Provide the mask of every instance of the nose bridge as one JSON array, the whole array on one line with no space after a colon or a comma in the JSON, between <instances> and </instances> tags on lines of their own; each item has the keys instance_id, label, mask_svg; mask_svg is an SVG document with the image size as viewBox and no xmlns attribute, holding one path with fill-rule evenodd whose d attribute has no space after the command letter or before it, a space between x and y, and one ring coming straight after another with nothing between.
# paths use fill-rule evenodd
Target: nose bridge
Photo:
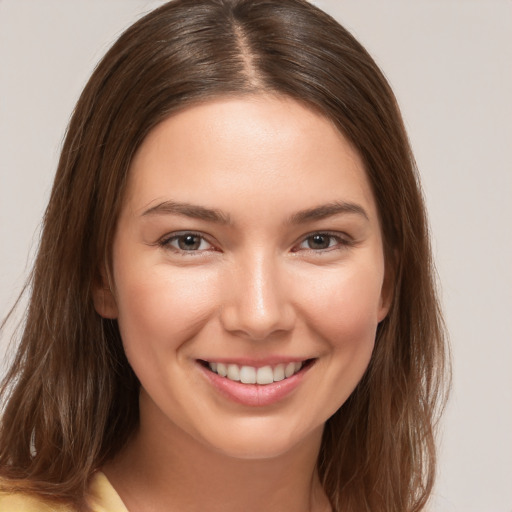
<instances>
[{"instance_id":1,"label":"nose bridge","mask_svg":"<svg viewBox=\"0 0 512 512\"><path fill-rule=\"evenodd\" d=\"M255 340L264 339L277 331L286 331L292 329L294 316L292 306L289 300L283 277L283 270L277 257L262 249L244 258L233 269L229 286L230 290L229 297L224 305L222 317L224 327L228 330Z\"/></svg>"}]
</instances>

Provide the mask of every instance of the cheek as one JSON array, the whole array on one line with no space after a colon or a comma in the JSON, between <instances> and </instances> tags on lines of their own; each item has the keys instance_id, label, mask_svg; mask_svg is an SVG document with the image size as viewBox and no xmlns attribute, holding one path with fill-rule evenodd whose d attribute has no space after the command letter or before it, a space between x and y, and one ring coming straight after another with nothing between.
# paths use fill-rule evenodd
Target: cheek
<instances>
[{"instance_id":1,"label":"cheek","mask_svg":"<svg viewBox=\"0 0 512 512\"><path fill-rule=\"evenodd\" d=\"M319 354L317 380L308 398L311 404L316 404L316 417L325 421L337 411L350 396L362 378L369 364L373 351L380 307L381 272L371 265L362 267L335 269L327 276L324 270L308 283L315 283L307 288L303 286L301 293L303 308L303 316L306 320L306 326L309 339L314 340Z\"/></svg>"},{"instance_id":2,"label":"cheek","mask_svg":"<svg viewBox=\"0 0 512 512\"><path fill-rule=\"evenodd\" d=\"M118 321L121 334L128 358L143 349L146 357L149 351L159 357L166 351L174 351L199 331L214 310L216 282L215 276L206 274L199 277L191 272L177 271L170 272L166 265L155 269L124 272L120 268L118 283L122 283L116 291L119 312Z\"/></svg>"},{"instance_id":3,"label":"cheek","mask_svg":"<svg viewBox=\"0 0 512 512\"><path fill-rule=\"evenodd\" d=\"M352 346L356 348L361 344L369 342L373 343L381 309L381 286L382 282L381 273L371 268L362 270L334 273L311 290L308 308L310 319L326 340L335 347L347 348Z\"/></svg>"}]
</instances>

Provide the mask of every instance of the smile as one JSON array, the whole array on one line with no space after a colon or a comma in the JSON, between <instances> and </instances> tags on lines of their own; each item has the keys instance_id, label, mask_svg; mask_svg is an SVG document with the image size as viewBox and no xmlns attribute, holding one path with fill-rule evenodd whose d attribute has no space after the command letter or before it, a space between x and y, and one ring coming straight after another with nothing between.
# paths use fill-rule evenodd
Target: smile
<instances>
[{"instance_id":1,"label":"smile","mask_svg":"<svg viewBox=\"0 0 512 512\"><path fill-rule=\"evenodd\" d=\"M220 376L236 382L240 382L244 384L252 384L267 385L275 382L279 382L291 377L300 371L304 366L308 364L310 360L305 361L282 363L273 366L269 365L258 367L249 366L232 363L205 362L210 370Z\"/></svg>"},{"instance_id":2,"label":"smile","mask_svg":"<svg viewBox=\"0 0 512 512\"><path fill-rule=\"evenodd\" d=\"M208 382L222 395L230 400L245 406L258 407L275 405L294 393L301 385L307 374L316 361L317 358L291 361L267 361L261 365L251 366L249 361L219 361L197 360L202 371Z\"/></svg>"}]
</instances>

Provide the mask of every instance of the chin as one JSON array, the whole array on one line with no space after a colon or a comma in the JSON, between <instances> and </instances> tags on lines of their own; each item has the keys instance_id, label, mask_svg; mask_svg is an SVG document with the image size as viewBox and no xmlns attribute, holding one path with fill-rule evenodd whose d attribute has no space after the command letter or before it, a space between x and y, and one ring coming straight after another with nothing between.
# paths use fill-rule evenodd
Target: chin
<instances>
[{"instance_id":1,"label":"chin","mask_svg":"<svg viewBox=\"0 0 512 512\"><path fill-rule=\"evenodd\" d=\"M303 431L299 429L287 430L281 426L277 427L271 422L264 426L262 421L257 421L253 419L238 425L234 425L229 429L224 429L223 434L215 439L210 433L207 439L203 439L215 452L234 459L255 460L273 459L291 454L305 446L314 446L317 450L320 445L324 425L322 424L311 430L307 429Z\"/></svg>"}]
</instances>

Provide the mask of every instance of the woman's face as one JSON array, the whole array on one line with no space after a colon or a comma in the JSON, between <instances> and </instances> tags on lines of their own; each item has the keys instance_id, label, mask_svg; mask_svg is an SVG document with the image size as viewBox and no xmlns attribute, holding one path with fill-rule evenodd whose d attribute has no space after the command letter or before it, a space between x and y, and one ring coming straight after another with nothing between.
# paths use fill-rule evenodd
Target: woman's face
<instances>
[{"instance_id":1,"label":"woman's face","mask_svg":"<svg viewBox=\"0 0 512 512\"><path fill-rule=\"evenodd\" d=\"M138 150L131 167L129 181L113 244L113 296L103 289L95 291L96 309L105 317L117 318L127 357L141 383L141 425L155 432L174 431L226 455L248 458L272 457L286 452L307 439L318 439L325 421L344 403L363 375L371 357L377 325L388 312L389 296L384 289L385 271L381 234L375 202L360 157L330 121L291 99L265 95L214 100L182 111L155 127Z\"/></svg>"}]
</instances>

